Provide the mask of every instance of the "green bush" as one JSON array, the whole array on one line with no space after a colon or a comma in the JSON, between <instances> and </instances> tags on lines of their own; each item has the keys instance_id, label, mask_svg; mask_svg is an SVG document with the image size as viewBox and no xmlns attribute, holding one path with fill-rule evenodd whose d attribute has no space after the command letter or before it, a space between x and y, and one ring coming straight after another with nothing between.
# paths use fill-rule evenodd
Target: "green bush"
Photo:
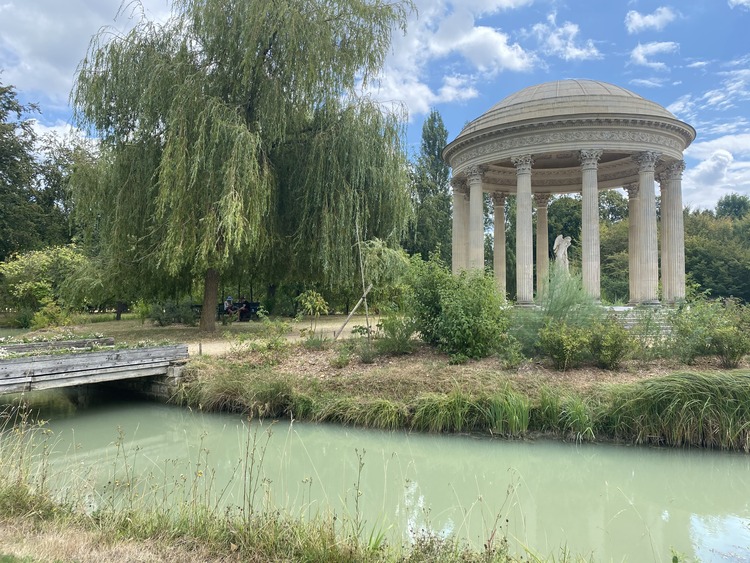
<instances>
[{"instance_id":1,"label":"green bush","mask_svg":"<svg viewBox=\"0 0 750 563\"><path fill-rule=\"evenodd\" d=\"M413 256L410 262L410 267L407 278L409 291L412 297L408 301L413 312L417 327L423 341L429 344L436 345L441 341L441 332L440 321L443 314L442 295L452 289L455 285L453 277L444 264L437 257L433 256L428 261L424 261L418 256Z\"/></svg>"},{"instance_id":2,"label":"green bush","mask_svg":"<svg viewBox=\"0 0 750 563\"><path fill-rule=\"evenodd\" d=\"M13 328L31 328L33 320L35 313L34 309L27 307L22 307L15 313L11 315L10 319L10 326Z\"/></svg>"},{"instance_id":3,"label":"green bush","mask_svg":"<svg viewBox=\"0 0 750 563\"><path fill-rule=\"evenodd\" d=\"M522 353L528 357L534 357L543 352L539 338L540 331L550 322L563 323L573 327L584 328L589 327L601 320L603 313L602 307L583 289L582 278L578 275L572 275L555 271L552 276L542 295L538 297L539 308L516 308L512 312L511 335L519 342Z\"/></svg>"},{"instance_id":4,"label":"green bush","mask_svg":"<svg viewBox=\"0 0 750 563\"><path fill-rule=\"evenodd\" d=\"M167 301L163 303L155 303L151 305L148 317L158 326L168 326L174 324L182 324L190 326L194 326L198 320L198 316L188 301L181 302L173 301Z\"/></svg>"},{"instance_id":5,"label":"green bush","mask_svg":"<svg viewBox=\"0 0 750 563\"><path fill-rule=\"evenodd\" d=\"M597 366L609 370L614 370L618 368L623 360L632 350L634 346L634 340L632 334L625 328L617 317L611 315L603 322L598 323L593 326L590 337L590 348L591 354Z\"/></svg>"},{"instance_id":6,"label":"green bush","mask_svg":"<svg viewBox=\"0 0 750 563\"><path fill-rule=\"evenodd\" d=\"M726 326L729 322L725 314L724 308L720 302L699 299L693 302L681 304L669 317L668 321L671 327L669 346L671 353L682 362L688 365L693 364L696 358L711 355L711 334L720 326Z\"/></svg>"},{"instance_id":7,"label":"green bush","mask_svg":"<svg viewBox=\"0 0 750 563\"><path fill-rule=\"evenodd\" d=\"M470 358L482 358L499 351L502 336L508 332L509 320L503 298L497 290L494 279L481 271L468 271L454 277L435 256L426 262L414 256L410 281L412 296L411 303L417 328L425 341L435 345L442 351L452 356L464 356Z\"/></svg>"},{"instance_id":8,"label":"green bush","mask_svg":"<svg viewBox=\"0 0 750 563\"><path fill-rule=\"evenodd\" d=\"M36 329L51 327L65 326L70 324L70 317L67 311L63 310L56 302L51 299L43 299L41 308L33 314L31 322L31 328Z\"/></svg>"},{"instance_id":9,"label":"green bush","mask_svg":"<svg viewBox=\"0 0 750 563\"><path fill-rule=\"evenodd\" d=\"M379 325L380 332L376 341L377 351L382 354L393 355L402 355L411 353L413 351L415 344L413 337L416 331L416 323L413 317L406 315L393 313L386 316L382 319Z\"/></svg>"},{"instance_id":10,"label":"green bush","mask_svg":"<svg viewBox=\"0 0 750 563\"><path fill-rule=\"evenodd\" d=\"M726 369L732 369L737 368L744 356L750 353L750 335L744 330L736 326L724 326L715 328L711 333L711 351L718 356L721 366Z\"/></svg>"},{"instance_id":11,"label":"green bush","mask_svg":"<svg viewBox=\"0 0 750 563\"><path fill-rule=\"evenodd\" d=\"M565 370L580 365L588 355L591 337L591 332L587 329L569 325L565 322L559 323L549 321L539 332L539 342L543 353L551 359L555 368L559 370Z\"/></svg>"},{"instance_id":12,"label":"green bush","mask_svg":"<svg viewBox=\"0 0 750 563\"><path fill-rule=\"evenodd\" d=\"M497 355L503 367L507 369L514 369L519 367L527 359L523 352L522 345L515 337L510 334L502 334L500 340Z\"/></svg>"}]
</instances>

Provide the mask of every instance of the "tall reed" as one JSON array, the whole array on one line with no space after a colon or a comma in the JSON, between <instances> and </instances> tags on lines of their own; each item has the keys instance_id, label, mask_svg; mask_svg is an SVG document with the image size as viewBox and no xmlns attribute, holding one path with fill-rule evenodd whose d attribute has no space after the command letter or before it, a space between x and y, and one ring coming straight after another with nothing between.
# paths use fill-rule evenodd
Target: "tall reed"
<instances>
[{"instance_id":1,"label":"tall reed","mask_svg":"<svg viewBox=\"0 0 750 563\"><path fill-rule=\"evenodd\" d=\"M750 373L719 373L683 372L632 384L615 389L606 422L609 430L615 437L641 443L652 443L676 446L686 445L750 451Z\"/></svg>"}]
</instances>

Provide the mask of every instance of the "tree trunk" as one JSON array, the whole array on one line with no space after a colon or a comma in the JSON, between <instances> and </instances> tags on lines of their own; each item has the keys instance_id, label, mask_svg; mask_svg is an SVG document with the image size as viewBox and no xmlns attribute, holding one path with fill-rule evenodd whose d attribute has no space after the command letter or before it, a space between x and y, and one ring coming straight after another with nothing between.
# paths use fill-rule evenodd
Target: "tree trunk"
<instances>
[{"instance_id":1,"label":"tree trunk","mask_svg":"<svg viewBox=\"0 0 750 563\"><path fill-rule=\"evenodd\" d=\"M220 276L217 270L213 269L208 269L205 274L204 279L204 293L201 312L200 327L200 331L214 332L216 327L217 298Z\"/></svg>"},{"instance_id":2,"label":"tree trunk","mask_svg":"<svg viewBox=\"0 0 750 563\"><path fill-rule=\"evenodd\" d=\"M116 316L115 320L120 321L122 316L122 313L127 311L127 303L122 301L117 301L116 306Z\"/></svg>"}]
</instances>

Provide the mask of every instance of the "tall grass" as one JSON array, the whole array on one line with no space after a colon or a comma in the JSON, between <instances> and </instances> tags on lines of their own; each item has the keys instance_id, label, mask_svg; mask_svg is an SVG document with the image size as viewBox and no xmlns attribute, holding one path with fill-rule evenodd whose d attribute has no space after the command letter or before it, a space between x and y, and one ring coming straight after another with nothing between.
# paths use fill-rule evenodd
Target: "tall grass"
<instances>
[{"instance_id":1,"label":"tall grass","mask_svg":"<svg viewBox=\"0 0 750 563\"><path fill-rule=\"evenodd\" d=\"M641 443L667 444L672 446L693 445L704 447L740 450L750 453L750 373L732 373L714 374L694 372L682 372L617 388L613 393L606 424L614 437Z\"/></svg>"},{"instance_id":2,"label":"tall grass","mask_svg":"<svg viewBox=\"0 0 750 563\"><path fill-rule=\"evenodd\" d=\"M576 393L564 388L543 387L537 391L524 392L509 385L491 392L465 389L456 384L451 391L422 393L412 398L397 399L363 395L353 390L321 390L317 383L305 383L263 368L243 373L239 370L227 369L187 382L181 398L184 404L209 410L226 410L270 418L290 418L335 422L357 426L390 430L402 428L428 432L475 432L514 437L522 436L529 432L542 432L578 441L610 438L638 443L651 443L680 446L687 445L742 450L750 449L750 371L706 373L682 372L627 384L606 384Z\"/></svg>"}]
</instances>

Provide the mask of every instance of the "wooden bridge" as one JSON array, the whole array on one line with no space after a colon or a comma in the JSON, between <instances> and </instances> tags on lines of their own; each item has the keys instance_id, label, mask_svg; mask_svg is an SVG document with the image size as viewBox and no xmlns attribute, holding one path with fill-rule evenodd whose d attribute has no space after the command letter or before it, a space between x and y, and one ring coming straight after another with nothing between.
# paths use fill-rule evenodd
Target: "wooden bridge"
<instances>
[{"instance_id":1,"label":"wooden bridge","mask_svg":"<svg viewBox=\"0 0 750 563\"><path fill-rule=\"evenodd\" d=\"M0 360L0 394L14 393L74 386L162 375L168 375L170 368L177 364L183 363L188 356L188 347L184 344L148 347L129 349L111 349L81 353L54 354L27 356ZM50 352L57 347L71 347L71 343L44 343L9 345L1 347L8 353L33 352L35 348Z\"/></svg>"}]
</instances>

